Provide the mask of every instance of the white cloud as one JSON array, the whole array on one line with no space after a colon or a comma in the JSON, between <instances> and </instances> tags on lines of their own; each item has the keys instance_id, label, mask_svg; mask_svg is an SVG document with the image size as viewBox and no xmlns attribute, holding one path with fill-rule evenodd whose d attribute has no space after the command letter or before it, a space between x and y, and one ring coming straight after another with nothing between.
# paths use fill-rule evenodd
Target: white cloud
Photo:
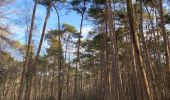
<instances>
[{"instance_id":1,"label":"white cloud","mask_svg":"<svg viewBox=\"0 0 170 100\"><path fill-rule=\"evenodd\" d=\"M18 25L11 25L10 28L11 33L17 34L20 33L24 34L25 32L25 28L22 27Z\"/></svg>"},{"instance_id":2,"label":"white cloud","mask_svg":"<svg viewBox=\"0 0 170 100\"><path fill-rule=\"evenodd\" d=\"M26 39L25 34L25 28L21 26L17 25L10 25L9 30L12 34L10 36L12 40L18 40L22 43L24 43Z\"/></svg>"},{"instance_id":3,"label":"white cloud","mask_svg":"<svg viewBox=\"0 0 170 100\"><path fill-rule=\"evenodd\" d=\"M93 30L92 29L92 26L84 26L82 29L82 34L83 38L86 38L88 35L89 31Z\"/></svg>"}]
</instances>

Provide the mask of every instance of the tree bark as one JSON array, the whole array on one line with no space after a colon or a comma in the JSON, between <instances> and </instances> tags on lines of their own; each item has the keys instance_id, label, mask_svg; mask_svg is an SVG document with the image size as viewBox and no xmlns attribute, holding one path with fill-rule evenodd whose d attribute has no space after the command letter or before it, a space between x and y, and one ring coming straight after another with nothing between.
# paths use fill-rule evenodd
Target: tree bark
<instances>
[{"instance_id":1,"label":"tree bark","mask_svg":"<svg viewBox=\"0 0 170 100\"><path fill-rule=\"evenodd\" d=\"M159 10L160 16L160 20L161 24L162 34L164 42L165 50L166 64L166 66L169 70L170 68L170 56L169 43L168 36L166 32L165 25L164 16L162 2L164 0L159 0L159 8L160 12Z\"/></svg>"},{"instance_id":2,"label":"tree bark","mask_svg":"<svg viewBox=\"0 0 170 100\"><path fill-rule=\"evenodd\" d=\"M23 67L23 72L22 70L20 85L18 93L18 100L22 100L23 94L24 90L23 92L25 84L23 83L25 83L25 79L26 71L29 60L29 55L31 42L33 29L34 25L35 14L37 6L37 0L35 0L33 11L32 16L31 26L29 34L29 38L27 48L25 60Z\"/></svg>"},{"instance_id":3,"label":"tree bark","mask_svg":"<svg viewBox=\"0 0 170 100\"><path fill-rule=\"evenodd\" d=\"M25 100L32 100L31 96L32 94L33 86L32 86L34 79L35 75L35 71L37 66L38 61L40 52L41 50L42 45L45 34L45 31L47 23L50 13L51 4L48 5L48 6L46 15L44 23L42 32L41 36L40 41L37 52L33 66L30 66L27 72L27 77L26 75L27 79L26 77L27 81L27 85L26 90Z\"/></svg>"},{"instance_id":4,"label":"tree bark","mask_svg":"<svg viewBox=\"0 0 170 100\"><path fill-rule=\"evenodd\" d=\"M136 58L137 64L139 68L139 73L141 77L141 82L143 83L144 87L144 91L145 91L147 96L147 100L152 100L151 95L150 89L147 77L146 72L144 68L144 66L141 55L139 45L139 41L137 37L137 35L135 29L135 23L133 14L132 1L130 0L126 0L127 2L127 7L129 22L130 29L130 33L132 41L134 48L134 50Z\"/></svg>"},{"instance_id":5,"label":"tree bark","mask_svg":"<svg viewBox=\"0 0 170 100\"><path fill-rule=\"evenodd\" d=\"M80 31L78 36L77 47L77 55L76 68L75 80L73 81L75 82L74 85L74 100L77 100L77 83L78 71L78 67L80 67L80 52L81 38L82 30L83 26L84 16L85 11L84 10L81 14L81 18L80 27ZM85 8L85 2L83 3L84 5Z\"/></svg>"}]
</instances>

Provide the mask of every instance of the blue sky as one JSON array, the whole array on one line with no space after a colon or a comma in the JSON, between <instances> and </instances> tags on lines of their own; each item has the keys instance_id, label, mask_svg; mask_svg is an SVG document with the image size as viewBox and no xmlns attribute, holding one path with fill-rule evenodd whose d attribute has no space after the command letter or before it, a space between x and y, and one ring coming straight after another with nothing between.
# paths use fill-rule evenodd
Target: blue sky
<instances>
[{"instance_id":1,"label":"blue sky","mask_svg":"<svg viewBox=\"0 0 170 100\"><path fill-rule=\"evenodd\" d=\"M12 34L13 32L12 39L20 41L21 44L24 44L26 41L26 22L27 22L26 18L28 18L29 25L30 25L32 13L33 5L33 0L15 0L15 2L11 3L8 7L7 9L14 12L15 13L9 13L11 14L7 16L11 19L9 20L4 20L4 22L9 24L10 26ZM38 45L44 20L46 13L46 8L43 6L38 4L36 12L36 17L35 24L37 31L33 33L33 43L35 46L35 50L37 50ZM62 10L59 10L60 15L61 25L64 23L65 23L69 24L73 26L79 31L80 21L81 16L80 16L75 12L68 12L68 11L64 9L60 9ZM50 17L49 17L46 29L46 32L52 29L57 29L58 25L56 12L53 8L51 11ZM84 21L82 33L83 36L86 37L88 32L92 29L92 24L86 21ZM48 46L47 41L44 41L42 47L41 53L44 54L46 49ZM18 56L19 58L17 59L21 59L23 58Z\"/></svg>"},{"instance_id":2,"label":"blue sky","mask_svg":"<svg viewBox=\"0 0 170 100\"><path fill-rule=\"evenodd\" d=\"M12 3L9 7L14 10L16 10L17 14L15 15L13 15L9 16L13 19L17 20L19 24L15 24L15 22L12 27L14 29L13 32L16 40L23 42L25 41L24 38L25 38L24 21L26 19L22 19L18 18L18 15L22 14L22 11L25 9L26 5L29 10L28 13L30 13L30 17L31 16L33 5L33 0L16 0L16 1ZM64 22L65 23L72 25L79 31L80 22L81 18L76 12L69 12L63 9L62 9L58 11L60 12L60 14L61 26ZM37 31L37 33L34 33L40 35L43 24L46 12L46 8L43 6L39 5L37 6L36 17L36 26L38 26ZM48 31L52 29L57 29L57 16L55 10L51 10L51 14L49 19L48 22L47 26L46 31ZM85 36L91 28L91 24L85 21L84 23L83 34ZM24 24L21 24L22 23Z\"/></svg>"},{"instance_id":3,"label":"blue sky","mask_svg":"<svg viewBox=\"0 0 170 100\"><path fill-rule=\"evenodd\" d=\"M20 18L22 17L20 16L25 16L25 13L31 19L33 4L33 0L16 0L11 4L9 5L7 9L14 11L14 14L10 13L9 18L10 16L10 21L6 21L4 20L5 23L9 23L10 26L13 34L12 37L13 39L18 40L23 44L26 40L25 41L25 36L26 30L25 32L26 26L25 21L27 20L23 18L25 17ZM40 5L37 6L35 26L37 26L37 30L34 34L33 40L35 45L37 46L39 42L40 37L43 24L46 13L46 9L44 6ZM65 23L72 25L79 31L80 21L81 16L80 16L75 12L74 11L70 12L66 11L68 10L62 9L60 10L59 10L61 22L61 26L64 22ZM51 14L46 28L46 32L52 29L57 29L57 16L55 10L51 10ZM89 22L85 21L83 27L83 36L86 37L88 32L92 29L92 24ZM46 47L47 47L47 43L48 42L44 41L42 52L44 52ZM30 22L29 20L29 24L30 26ZM167 5L163 5L166 6L167 8ZM12 23L11 21L12 19ZM29 10L26 10L27 9Z\"/></svg>"},{"instance_id":4,"label":"blue sky","mask_svg":"<svg viewBox=\"0 0 170 100\"><path fill-rule=\"evenodd\" d=\"M11 22L10 23L12 26L13 30L14 36L15 39L21 41L23 44L25 37L25 32L24 27L25 29L24 21L26 19L21 19L17 17L21 15L23 10L27 8L26 7L30 10L27 12L31 15L28 16L31 18L32 11L33 5L33 0L15 0L9 7L9 9L15 10L15 11L18 15L14 15L16 14L10 16L11 18L16 20L17 18L17 23L20 23L18 24L14 24L16 23L11 24ZM80 22L81 18L77 13L73 11L66 14L67 11L63 9L58 12L60 12L61 26L63 22L74 26L79 31ZM38 34L40 35L46 12L46 8L44 6L38 5L36 13L36 19L37 17L36 24L38 31L34 34ZM53 10L52 9L51 13L47 26L46 31L53 29L57 29L57 16L55 11ZM83 31L83 36L85 36L92 27L91 23L86 21L84 22ZM136 0L132 1L134 2ZM21 24L22 22L23 24Z\"/></svg>"}]
</instances>

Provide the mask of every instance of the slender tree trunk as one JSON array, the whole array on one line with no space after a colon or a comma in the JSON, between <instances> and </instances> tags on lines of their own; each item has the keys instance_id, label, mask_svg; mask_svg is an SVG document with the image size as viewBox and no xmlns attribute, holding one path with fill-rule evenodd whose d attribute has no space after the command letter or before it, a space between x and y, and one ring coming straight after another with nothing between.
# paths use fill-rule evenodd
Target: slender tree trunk
<instances>
[{"instance_id":1,"label":"slender tree trunk","mask_svg":"<svg viewBox=\"0 0 170 100\"><path fill-rule=\"evenodd\" d=\"M54 95L53 94L54 90L54 86L55 74L56 61L56 57L55 56L54 66L52 70L53 70L52 73L52 74L51 87L50 85L51 89L50 94L51 99L52 99Z\"/></svg>"},{"instance_id":2,"label":"slender tree trunk","mask_svg":"<svg viewBox=\"0 0 170 100\"><path fill-rule=\"evenodd\" d=\"M42 32L41 36L40 41L37 52L33 66L30 66L28 70L27 74L26 78L27 76L27 84L26 91L25 100L32 100L31 95L32 97L33 84L32 86L34 79L35 75L35 71L37 66L38 61L40 52L41 50L42 45L45 34L45 31L49 15L50 15L50 11L51 5L50 3L48 6L46 15L44 23Z\"/></svg>"},{"instance_id":3,"label":"slender tree trunk","mask_svg":"<svg viewBox=\"0 0 170 100\"><path fill-rule=\"evenodd\" d=\"M154 98L154 100L157 100L157 91L155 90L157 90L155 82L155 75L153 69L153 65L151 61L149 54L150 56L150 54L147 48L147 45L145 41L143 29L143 10L142 5L143 1L141 0L140 1L140 31L142 40L143 48L145 55L147 68L145 69L148 69L148 74L150 78L151 76L150 85L151 83L153 93L152 94L152 98Z\"/></svg>"},{"instance_id":4,"label":"slender tree trunk","mask_svg":"<svg viewBox=\"0 0 170 100\"><path fill-rule=\"evenodd\" d=\"M103 47L103 57L101 58L105 58L103 60L103 90L104 88L103 93L104 93L103 96L105 99L110 99L108 98L110 93L109 93L108 89L109 90L108 86L109 88L109 79L108 74L109 76L109 69L108 71L109 67L108 63L109 61L108 54L109 56L108 52L109 54L108 50L108 46L109 48L108 43L108 36L109 38L108 29L108 18L107 20L108 12L107 5L105 4L106 7L105 12L105 19L104 23L105 27L104 25L104 31L102 39L103 39L103 45L102 43Z\"/></svg>"},{"instance_id":5,"label":"slender tree trunk","mask_svg":"<svg viewBox=\"0 0 170 100\"><path fill-rule=\"evenodd\" d=\"M61 100L62 94L62 81L61 74L63 73L62 70L62 55L61 48L62 50L61 43L61 39L60 41L61 36L60 35L61 35L60 33L58 38L59 38L59 50L60 48L59 53L59 63L58 76L58 99L56 100Z\"/></svg>"},{"instance_id":6,"label":"slender tree trunk","mask_svg":"<svg viewBox=\"0 0 170 100\"><path fill-rule=\"evenodd\" d=\"M58 36L59 42L59 64L58 77L58 100L61 100L62 94L62 87L61 80L62 82L61 78L62 64L62 51L61 40L61 36L60 23L60 16L58 11L56 7L54 5L54 8L57 14L58 21L58 25L59 37Z\"/></svg>"},{"instance_id":7,"label":"slender tree trunk","mask_svg":"<svg viewBox=\"0 0 170 100\"><path fill-rule=\"evenodd\" d=\"M167 71L168 72L170 68L170 56L169 43L169 39L168 41L169 37L169 36L166 31L164 18L163 5L163 0L159 0L159 9L160 21L162 33L164 45L165 53L166 66L163 70L163 77L165 93L164 95L165 97L163 98L168 98L169 93L168 90L167 84L170 84L165 81L169 78L167 78L166 75L167 73L168 75Z\"/></svg>"},{"instance_id":8,"label":"slender tree trunk","mask_svg":"<svg viewBox=\"0 0 170 100\"><path fill-rule=\"evenodd\" d=\"M66 85L67 97L70 97L69 96L69 85L70 81L69 83L70 71L70 54L69 57L69 61L67 67L67 76ZM68 44L69 46L68 42L70 39L70 35L69 33L68 39L66 41L66 46L65 50L66 48L65 53L65 60L67 60L67 56ZM68 99L70 98L66 98Z\"/></svg>"},{"instance_id":9,"label":"slender tree trunk","mask_svg":"<svg viewBox=\"0 0 170 100\"><path fill-rule=\"evenodd\" d=\"M76 68L75 80L73 81L75 81L74 88L74 100L77 100L77 83L78 71L78 67L80 67L80 52L81 38L82 30L83 26L84 16L85 11L83 11L81 15L80 29L80 32L78 36L77 47L77 55ZM85 3L84 1L84 5L85 7Z\"/></svg>"},{"instance_id":10,"label":"slender tree trunk","mask_svg":"<svg viewBox=\"0 0 170 100\"><path fill-rule=\"evenodd\" d=\"M25 59L24 66L23 64L23 69L21 77L20 85L18 93L18 100L22 100L23 94L24 90L23 92L24 88L25 84L24 85L25 79L26 71L29 60L29 55L31 42L33 29L34 25L35 14L37 6L37 0L35 0L33 11L32 16L31 26L29 34L29 38L27 48Z\"/></svg>"},{"instance_id":11,"label":"slender tree trunk","mask_svg":"<svg viewBox=\"0 0 170 100\"><path fill-rule=\"evenodd\" d=\"M101 65L100 70L100 74L101 72L100 77L100 89L99 96L100 100L103 100L104 98L103 94L104 96L104 84L103 80L104 74L104 59L103 61L104 53L104 38L103 40L104 36L104 35L101 30L105 30L102 28L103 29L99 30L99 34L101 35L100 46L100 67Z\"/></svg>"},{"instance_id":12,"label":"slender tree trunk","mask_svg":"<svg viewBox=\"0 0 170 100\"><path fill-rule=\"evenodd\" d=\"M165 25L164 16L162 2L164 0L159 0L159 8L160 12L159 10L160 16L161 26L164 43L165 49L166 65L166 66L169 70L170 68L170 56L169 43L168 36L166 32Z\"/></svg>"},{"instance_id":13,"label":"slender tree trunk","mask_svg":"<svg viewBox=\"0 0 170 100\"><path fill-rule=\"evenodd\" d=\"M145 91L147 96L147 100L152 100L151 96L150 89L147 77L146 72L144 68L144 66L141 55L139 45L139 43L135 29L135 25L134 27L135 23L133 14L132 1L130 0L126 0L127 2L127 7L129 22L130 29L130 33L133 45L134 45L134 50L136 58L137 64L139 68L139 74L142 74L140 75L141 77L141 82L143 83L144 87L144 91Z\"/></svg>"}]
</instances>

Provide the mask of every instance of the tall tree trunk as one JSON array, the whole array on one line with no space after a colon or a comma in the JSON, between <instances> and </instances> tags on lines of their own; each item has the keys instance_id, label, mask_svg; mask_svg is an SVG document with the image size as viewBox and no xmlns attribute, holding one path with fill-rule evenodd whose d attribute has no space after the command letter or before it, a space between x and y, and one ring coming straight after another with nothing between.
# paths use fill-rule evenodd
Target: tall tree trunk
<instances>
[{"instance_id":1,"label":"tall tree trunk","mask_svg":"<svg viewBox=\"0 0 170 100\"><path fill-rule=\"evenodd\" d=\"M61 80L62 82L61 78L62 64L62 51L61 40L61 36L60 23L60 16L58 11L56 7L54 5L54 8L57 14L58 21L58 25L59 37L58 36L59 42L59 63L58 76L58 100L61 100L62 94L62 87Z\"/></svg>"},{"instance_id":2,"label":"tall tree trunk","mask_svg":"<svg viewBox=\"0 0 170 100\"><path fill-rule=\"evenodd\" d=\"M58 99L56 100L61 100L62 94L62 77L61 77L63 72L62 71L62 53L61 40L61 34L60 32L58 39L59 37L59 63L58 76Z\"/></svg>"},{"instance_id":3,"label":"tall tree trunk","mask_svg":"<svg viewBox=\"0 0 170 100\"><path fill-rule=\"evenodd\" d=\"M163 5L163 0L159 0L159 11L161 26L163 39L165 51L165 54L166 66L163 70L163 73L164 85L165 92L164 96L166 97L163 98L168 98L169 92L167 91L169 91L167 86L169 86L166 84L170 84L166 82L168 78L168 77L165 75L170 73L166 73L169 71L170 67L170 56L169 43L169 39L168 41L169 37L169 36L166 31L164 18Z\"/></svg>"},{"instance_id":4,"label":"tall tree trunk","mask_svg":"<svg viewBox=\"0 0 170 100\"><path fill-rule=\"evenodd\" d=\"M144 68L144 66L141 55L139 46L139 42L135 29L135 23L133 14L132 1L130 0L126 0L127 2L127 7L129 22L130 29L130 33L133 45L134 45L134 51L136 58L137 63L137 67L139 67L139 72L141 79L142 84L143 82L144 87L144 91L145 91L147 96L147 100L152 100L151 95L150 88L149 86L147 77L146 72Z\"/></svg>"},{"instance_id":5,"label":"tall tree trunk","mask_svg":"<svg viewBox=\"0 0 170 100\"><path fill-rule=\"evenodd\" d=\"M18 93L18 100L22 100L23 94L24 90L23 92L25 84L23 83L25 83L25 79L26 71L29 60L30 44L31 46L32 35L34 24L35 14L37 6L37 0L35 0L34 5L32 16L31 27L30 28L29 37L28 41L26 54L25 59L24 66L23 64L23 69L21 77L20 85Z\"/></svg>"},{"instance_id":6,"label":"tall tree trunk","mask_svg":"<svg viewBox=\"0 0 170 100\"><path fill-rule=\"evenodd\" d=\"M124 93L122 84L122 80L121 75L119 63L118 58L119 60L118 53L118 48L116 35L115 30L115 21L112 20L114 20L114 16L112 12L112 0L108 0L109 14L109 25L110 23L109 28L111 36L111 42L112 58L112 76L114 81L113 82L116 82L115 85L117 87L117 90L116 90L116 87L115 90L117 91L114 92L118 91L117 92L117 97L121 100L124 98ZM112 86L112 92L114 88ZM115 4L114 6L114 11L115 9ZM114 85L113 83L112 84ZM121 95L123 96L120 96Z\"/></svg>"},{"instance_id":7,"label":"tall tree trunk","mask_svg":"<svg viewBox=\"0 0 170 100\"><path fill-rule=\"evenodd\" d=\"M52 99L54 95L53 96L54 92L54 86L55 76L55 72L56 62L56 56L54 60L55 60L54 62L54 66L52 70L52 77L51 84L50 89L51 87L50 94L51 99Z\"/></svg>"},{"instance_id":8,"label":"tall tree trunk","mask_svg":"<svg viewBox=\"0 0 170 100\"><path fill-rule=\"evenodd\" d=\"M77 83L78 71L78 67L80 67L80 52L81 38L82 30L83 26L84 16L85 11L84 10L81 14L81 18L80 27L80 31L78 36L77 47L77 55L76 68L75 80L73 81L75 82L74 87L74 100L77 100ZM83 3L84 5L85 8L85 2Z\"/></svg>"},{"instance_id":9,"label":"tall tree trunk","mask_svg":"<svg viewBox=\"0 0 170 100\"><path fill-rule=\"evenodd\" d=\"M163 7L162 4L163 6L162 1L164 0L159 0L159 8L160 12L159 10L160 15L160 19L162 32L164 42L165 50L166 64L166 66L169 70L170 68L170 56L169 43L168 36L166 32L165 26L164 15L163 11Z\"/></svg>"},{"instance_id":10,"label":"tall tree trunk","mask_svg":"<svg viewBox=\"0 0 170 100\"><path fill-rule=\"evenodd\" d=\"M69 87L70 81L69 83L70 73L70 53L69 55L69 61L67 67L67 74L66 87L67 95L69 98ZM69 33L68 39L66 41L65 56L65 61L67 58L67 54L68 46L69 46L68 42L70 39L70 35ZM68 97L67 99L69 99Z\"/></svg>"},{"instance_id":11,"label":"tall tree trunk","mask_svg":"<svg viewBox=\"0 0 170 100\"><path fill-rule=\"evenodd\" d=\"M153 90L152 97L155 99L153 100L157 100L157 94L156 90L155 77L153 69L153 65L150 58L150 54L147 48L147 45L144 37L143 26L143 9L142 4L143 2L144 1L140 0L140 26L139 27L141 35L143 47L144 53L145 53L146 63L147 67L146 65L146 69L148 69L148 77L151 77L150 83L152 87L152 92Z\"/></svg>"},{"instance_id":12,"label":"tall tree trunk","mask_svg":"<svg viewBox=\"0 0 170 100\"><path fill-rule=\"evenodd\" d=\"M30 66L27 72L27 77L26 75L27 83L26 92L25 96L25 100L32 100L31 95L32 95L33 85L32 86L34 79L35 75L35 71L37 66L38 61L40 52L41 50L42 45L45 34L46 27L47 23L50 13L51 4L48 5L48 6L46 15L44 23L42 32L41 36L40 41L37 52L33 66Z\"/></svg>"}]
</instances>

